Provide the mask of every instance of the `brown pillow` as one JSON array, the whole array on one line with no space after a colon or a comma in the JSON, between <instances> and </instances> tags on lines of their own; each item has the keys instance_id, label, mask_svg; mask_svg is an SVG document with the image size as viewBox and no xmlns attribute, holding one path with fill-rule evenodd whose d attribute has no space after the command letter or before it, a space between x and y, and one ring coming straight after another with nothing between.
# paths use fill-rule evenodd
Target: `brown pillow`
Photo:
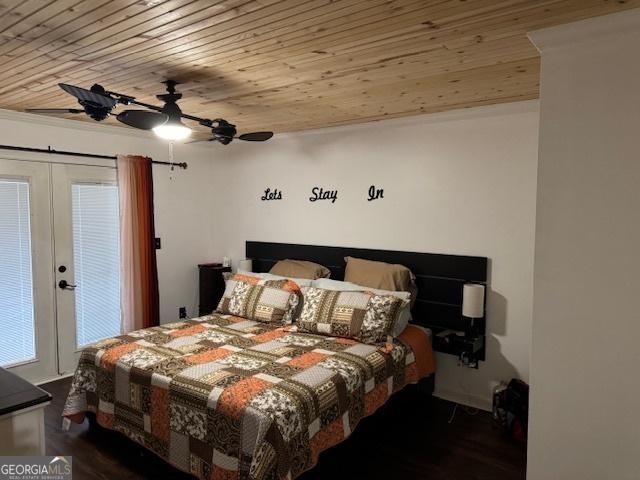
<instances>
[{"instance_id":1,"label":"brown pillow","mask_svg":"<svg viewBox=\"0 0 640 480\"><path fill-rule=\"evenodd\" d=\"M406 267L402 265L361 259L352 257L345 257L346 265L345 276L344 280L359 285L383 290L411 292L413 297L416 291L415 287L415 277L411 271Z\"/></svg>"},{"instance_id":2,"label":"brown pillow","mask_svg":"<svg viewBox=\"0 0 640 480\"><path fill-rule=\"evenodd\" d=\"M331 273L329 269L321 265L312 262L306 261L286 259L277 262L271 269L269 273L289 278L302 278L309 279L328 278Z\"/></svg>"}]
</instances>

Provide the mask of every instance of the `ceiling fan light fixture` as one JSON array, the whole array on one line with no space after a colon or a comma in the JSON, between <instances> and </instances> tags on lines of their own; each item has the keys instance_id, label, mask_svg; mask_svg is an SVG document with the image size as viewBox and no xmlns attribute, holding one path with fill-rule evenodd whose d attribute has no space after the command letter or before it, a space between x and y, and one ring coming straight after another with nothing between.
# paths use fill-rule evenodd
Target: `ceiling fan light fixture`
<instances>
[{"instance_id":1,"label":"ceiling fan light fixture","mask_svg":"<svg viewBox=\"0 0 640 480\"><path fill-rule=\"evenodd\" d=\"M176 141L177 140L183 140L189 137L191 133L191 129L180 122L176 123L170 121L165 124L157 126L152 129L155 134L159 137L168 140Z\"/></svg>"},{"instance_id":2,"label":"ceiling fan light fixture","mask_svg":"<svg viewBox=\"0 0 640 480\"><path fill-rule=\"evenodd\" d=\"M45 108L27 109L27 112L45 114L85 114L94 120L101 121L113 116L120 122L131 127L143 130L151 130L160 138L171 141L178 141L187 139L193 130L182 122L183 118L196 122L200 125L211 129L211 137L207 141L215 141L223 145L227 145L235 139L254 142L263 142L272 138L274 132L266 131L244 133L238 136L236 126L222 118L212 119L202 118L191 115L183 114L177 103L183 95L175 90L178 82L169 79L163 82L166 86L166 93L156 95L157 99L163 103L163 107L144 103L131 96L105 90L103 86L95 83L89 90L71 84L59 83L59 87L67 93L76 98L82 108ZM126 105L135 105L145 109L127 109L116 114L111 111L119 104Z\"/></svg>"},{"instance_id":3,"label":"ceiling fan light fixture","mask_svg":"<svg viewBox=\"0 0 640 480\"><path fill-rule=\"evenodd\" d=\"M184 140L190 136L192 130L181 122L181 111L176 103L170 102L165 105L165 107L162 112L168 116L168 121L164 124L153 127L152 130L158 137L172 141Z\"/></svg>"}]
</instances>

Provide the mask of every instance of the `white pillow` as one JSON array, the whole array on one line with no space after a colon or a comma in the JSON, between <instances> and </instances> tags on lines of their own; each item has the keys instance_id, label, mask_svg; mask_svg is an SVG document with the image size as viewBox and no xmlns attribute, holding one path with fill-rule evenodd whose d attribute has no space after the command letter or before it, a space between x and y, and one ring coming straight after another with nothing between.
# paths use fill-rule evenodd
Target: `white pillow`
<instances>
[{"instance_id":1,"label":"white pillow","mask_svg":"<svg viewBox=\"0 0 640 480\"><path fill-rule=\"evenodd\" d=\"M349 282L334 280L326 278L322 278L313 280L313 287L327 290L346 291L368 291L378 295L390 295L400 299L409 301L411 296L410 292L381 290L359 285ZM412 319L410 307L410 303L405 307L401 312L390 334L395 338L400 335L404 330Z\"/></svg>"},{"instance_id":2,"label":"white pillow","mask_svg":"<svg viewBox=\"0 0 640 480\"><path fill-rule=\"evenodd\" d=\"M290 280L296 283L300 288L304 287L308 287L312 286L313 280L309 279L290 278L276 275L269 273L264 272L264 273L249 272L241 270L238 270L237 273L243 275L258 277L264 280Z\"/></svg>"}]
</instances>

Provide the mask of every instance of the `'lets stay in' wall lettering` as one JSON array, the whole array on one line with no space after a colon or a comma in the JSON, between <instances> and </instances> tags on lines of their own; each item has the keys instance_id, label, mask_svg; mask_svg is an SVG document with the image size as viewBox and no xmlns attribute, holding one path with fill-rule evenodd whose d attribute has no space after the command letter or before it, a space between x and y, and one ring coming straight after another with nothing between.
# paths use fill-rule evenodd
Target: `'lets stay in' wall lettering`
<instances>
[{"instance_id":1,"label":"'lets stay in' wall lettering","mask_svg":"<svg viewBox=\"0 0 640 480\"><path fill-rule=\"evenodd\" d=\"M325 190L321 187L313 187L312 192L312 196L308 198L310 202L315 202L319 200L330 200L332 204L337 200L338 190Z\"/></svg>"},{"instance_id":2,"label":"'lets stay in' wall lettering","mask_svg":"<svg viewBox=\"0 0 640 480\"><path fill-rule=\"evenodd\" d=\"M321 200L327 200L334 204L338 198L338 190L326 190L321 187L313 187L311 191L312 195L309 199L310 202L315 202ZM264 194L260 198L262 201L283 200L283 192L277 188L272 189L269 187L264 190ZM372 201L380 199L384 199L384 188L378 188L374 185L371 185L368 190L367 195L367 201Z\"/></svg>"},{"instance_id":3,"label":"'lets stay in' wall lettering","mask_svg":"<svg viewBox=\"0 0 640 480\"><path fill-rule=\"evenodd\" d=\"M376 188L373 184L369 187L368 194L368 201L371 201L384 198L384 190L380 188Z\"/></svg>"},{"instance_id":4,"label":"'lets stay in' wall lettering","mask_svg":"<svg viewBox=\"0 0 640 480\"><path fill-rule=\"evenodd\" d=\"M277 189L277 188L272 191L270 188L266 188L264 192L264 194L261 198L262 201L280 200L283 198L282 195L282 191Z\"/></svg>"}]
</instances>

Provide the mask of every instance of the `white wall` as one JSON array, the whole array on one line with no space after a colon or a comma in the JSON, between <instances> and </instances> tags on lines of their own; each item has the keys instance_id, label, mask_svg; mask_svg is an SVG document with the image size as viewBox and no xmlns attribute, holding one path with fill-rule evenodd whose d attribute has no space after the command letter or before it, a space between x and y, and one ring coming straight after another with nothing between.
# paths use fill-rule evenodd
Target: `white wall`
<instances>
[{"instance_id":1,"label":"white wall","mask_svg":"<svg viewBox=\"0 0 640 480\"><path fill-rule=\"evenodd\" d=\"M640 9L536 32L531 37L542 51L541 104L535 269L535 278L528 478L532 480L555 479L614 480L637 479L640 475L640 384L638 377L640 322L637 305L640 288L640 188L639 130L640 126Z\"/></svg>"},{"instance_id":2,"label":"white wall","mask_svg":"<svg viewBox=\"0 0 640 480\"><path fill-rule=\"evenodd\" d=\"M175 145L175 160L188 162L188 170L175 169L172 181L169 177L169 168L165 166L154 166L154 196L156 236L162 238L162 249L157 251L159 278L161 322L177 320L179 306L186 306L189 315L197 313L197 264L214 260L211 239L213 220L211 209L213 191L210 186L212 175L212 150L186 145ZM124 128L36 116L0 110L0 144L46 148L50 145L53 149L86 152L110 155L119 154L140 154L164 161L168 159L168 144L146 133ZM0 158L32 159L110 165L115 162L38 154L26 154L0 150Z\"/></svg>"},{"instance_id":3,"label":"white wall","mask_svg":"<svg viewBox=\"0 0 640 480\"><path fill-rule=\"evenodd\" d=\"M164 243L158 257L162 322L176 319L178 306L186 305L190 314L197 313L197 264L229 255L235 260L243 258L245 240L259 240L488 256L490 260L491 291L488 301L488 358L477 371L458 367L453 356L439 355L438 395L488 409L493 383L516 376L528 380L537 152L537 102L525 102L341 128L278 136L265 145L236 142L231 145L176 146L176 160L190 163L187 171L177 170L170 181L167 167L154 167L156 231ZM132 130L3 112L0 116L0 143L111 154L138 153L160 160L167 160L167 144ZM339 190L336 204L307 201L313 185ZM262 203L259 199L266 187L283 189L285 200ZM385 199L367 203L366 192L371 183L384 189Z\"/></svg>"},{"instance_id":4,"label":"white wall","mask_svg":"<svg viewBox=\"0 0 640 480\"><path fill-rule=\"evenodd\" d=\"M531 317L537 154L538 102L526 102L347 127L278 136L266 144L233 143L215 163L216 189L216 207L223 210L214 234L218 256L226 254L236 261L244 257L244 241L251 240L302 243L486 256L490 258L491 291L488 301L488 359L476 370L459 368L454 356L442 355L438 358L437 391L439 395L488 409L494 382L517 376L528 381ZM307 201L314 186L339 190L337 203ZM284 198L280 201L262 202L260 197L266 187L282 189ZM384 189L384 200L366 202L366 191L373 184Z\"/></svg>"}]
</instances>

